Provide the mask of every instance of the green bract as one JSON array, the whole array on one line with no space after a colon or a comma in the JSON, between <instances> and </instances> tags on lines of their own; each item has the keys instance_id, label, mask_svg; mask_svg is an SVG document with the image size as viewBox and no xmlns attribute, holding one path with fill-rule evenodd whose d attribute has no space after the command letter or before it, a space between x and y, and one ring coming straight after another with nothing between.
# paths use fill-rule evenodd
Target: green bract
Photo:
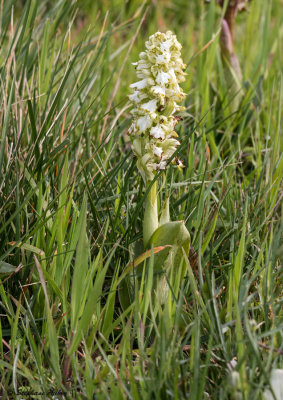
<instances>
[{"instance_id":1,"label":"green bract","mask_svg":"<svg viewBox=\"0 0 283 400\"><path fill-rule=\"evenodd\" d=\"M133 105L132 113L134 120L129 130L132 141L133 150L137 158L137 166L145 182L152 180L156 171L165 169L172 155L176 150L179 143L177 139L179 135L173 130L178 121L177 112L184 108L176 104L185 98L185 94L178 84L184 80L184 74L183 69L186 67L182 60L180 51L182 46L177 40L175 35L169 31L165 33L158 32L151 36L145 44L146 48L145 52L140 52L140 60L133 64L136 66L137 76L140 80L130 85L134 92L128 97ZM181 161L176 158L173 162L182 167Z\"/></svg>"}]
</instances>

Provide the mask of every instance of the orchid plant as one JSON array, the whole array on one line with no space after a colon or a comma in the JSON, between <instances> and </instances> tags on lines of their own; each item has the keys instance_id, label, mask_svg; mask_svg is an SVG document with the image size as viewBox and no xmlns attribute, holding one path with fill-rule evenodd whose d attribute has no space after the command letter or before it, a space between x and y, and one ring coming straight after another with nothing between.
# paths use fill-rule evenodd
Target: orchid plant
<instances>
[{"instance_id":1,"label":"orchid plant","mask_svg":"<svg viewBox=\"0 0 283 400\"><path fill-rule=\"evenodd\" d=\"M173 33L169 31L165 33L157 32L145 43L146 50L140 53L139 60L133 64L136 68L138 81L130 85L132 92L129 96L132 108L133 121L129 129L129 133L132 144L132 148L137 159L137 166L148 192L145 202L145 208L143 224L143 240L144 250L159 246L167 247L159 254L155 255L154 264L155 271L167 271L171 268L177 268L181 266L183 258L183 250L188 255L190 242L190 236L183 221L170 222L169 209L169 199L166 200L159 216L158 207L158 183L155 177L158 171L164 171L169 164L175 164L179 168L183 167L182 161L173 156L179 145L178 136L174 129L180 118L177 114L185 108L177 104L185 98L185 94L179 84L185 80L185 65L181 57L181 45ZM160 287L164 295L164 283Z\"/></svg>"}]
</instances>

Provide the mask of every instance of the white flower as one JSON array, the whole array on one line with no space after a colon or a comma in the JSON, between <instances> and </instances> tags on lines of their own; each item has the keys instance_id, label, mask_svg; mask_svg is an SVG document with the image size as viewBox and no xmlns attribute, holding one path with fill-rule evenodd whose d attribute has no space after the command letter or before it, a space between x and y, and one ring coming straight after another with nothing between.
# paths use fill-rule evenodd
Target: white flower
<instances>
[{"instance_id":1,"label":"white flower","mask_svg":"<svg viewBox=\"0 0 283 400\"><path fill-rule=\"evenodd\" d=\"M163 71L160 72L159 71L156 79L156 82L161 85L163 85L167 83L168 83L168 82L170 78L170 74L165 72L161 72Z\"/></svg>"},{"instance_id":2,"label":"white flower","mask_svg":"<svg viewBox=\"0 0 283 400\"><path fill-rule=\"evenodd\" d=\"M172 68L170 68L168 72L169 76L170 74L170 79L172 83L177 83L177 81L174 69Z\"/></svg>"},{"instance_id":3,"label":"white flower","mask_svg":"<svg viewBox=\"0 0 283 400\"><path fill-rule=\"evenodd\" d=\"M165 96L165 88L157 85L155 86L153 86L151 90L152 92L153 93L157 95L158 94L162 95L160 96Z\"/></svg>"},{"instance_id":4,"label":"white flower","mask_svg":"<svg viewBox=\"0 0 283 400\"><path fill-rule=\"evenodd\" d=\"M159 55L156 56L156 63L159 64L165 64L169 62L171 56L170 53L164 52L163 54Z\"/></svg>"},{"instance_id":5,"label":"white flower","mask_svg":"<svg viewBox=\"0 0 283 400\"><path fill-rule=\"evenodd\" d=\"M133 94L129 95L130 102L131 101L133 102L136 103L140 102L139 93L141 92L137 91L134 91Z\"/></svg>"},{"instance_id":6,"label":"white flower","mask_svg":"<svg viewBox=\"0 0 283 400\"><path fill-rule=\"evenodd\" d=\"M144 89L147 85L147 79L144 79L142 80L130 85L131 88Z\"/></svg>"},{"instance_id":7,"label":"white flower","mask_svg":"<svg viewBox=\"0 0 283 400\"><path fill-rule=\"evenodd\" d=\"M141 108L145 110L150 112L154 112L156 110L157 106L157 100L150 100L150 101L141 105Z\"/></svg>"},{"instance_id":8,"label":"white flower","mask_svg":"<svg viewBox=\"0 0 283 400\"><path fill-rule=\"evenodd\" d=\"M151 64L143 61L144 60L139 61L137 64L136 62L137 68L136 67L137 71L141 71L146 69L149 70L150 70L151 66Z\"/></svg>"},{"instance_id":9,"label":"white flower","mask_svg":"<svg viewBox=\"0 0 283 400\"><path fill-rule=\"evenodd\" d=\"M150 133L150 135L154 137L156 139L164 139L165 137L165 133L163 129L162 129L160 125L158 125L156 126L151 128Z\"/></svg>"},{"instance_id":10,"label":"white flower","mask_svg":"<svg viewBox=\"0 0 283 400\"><path fill-rule=\"evenodd\" d=\"M150 128L152 124L152 120L151 119L148 115L140 117L137 121L137 125L139 129L142 133L146 131L146 129Z\"/></svg>"},{"instance_id":11,"label":"white flower","mask_svg":"<svg viewBox=\"0 0 283 400\"><path fill-rule=\"evenodd\" d=\"M185 98L185 94L178 84L184 80L185 73L183 71L185 65L182 60L180 51L181 45L171 31L165 33L157 32L149 38L145 45L146 50L140 53L138 62L134 63L137 75L141 80L130 85L133 90L129 97L133 107L131 111L134 120L129 130L130 135L134 152L137 158L137 166L145 182L153 179L156 171L166 169L170 159L179 145L178 136L174 129L178 120L174 114L184 108L176 104ZM171 162L179 167L183 164L175 157Z\"/></svg>"},{"instance_id":12,"label":"white flower","mask_svg":"<svg viewBox=\"0 0 283 400\"><path fill-rule=\"evenodd\" d=\"M161 161L158 165L157 163L157 168L161 170L167 169L166 168L167 164L166 161Z\"/></svg>"},{"instance_id":13,"label":"white flower","mask_svg":"<svg viewBox=\"0 0 283 400\"><path fill-rule=\"evenodd\" d=\"M171 48L172 42L170 41L164 41L166 42L162 42L160 46L160 50L163 52L169 52L170 50L170 46Z\"/></svg>"},{"instance_id":14,"label":"white flower","mask_svg":"<svg viewBox=\"0 0 283 400\"><path fill-rule=\"evenodd\" d=\"M136 69L137 71L137 77L143 79L152 77L151 76L151 72L150 65L146 63L139 63ZM146 82L149 83L149 82L150 81Z\"/></svg>"},{"instance_id":15,"label":"white flower","mask_svg":"<svg viewBox=\"0 0 283 400\"><path fill-rule=\"evenodd\" d=\"M155 155L159 158L161 158L163 152L162 148L155 146L153 146L153 151L154 155Z\"/></svg>"}]
</instances>

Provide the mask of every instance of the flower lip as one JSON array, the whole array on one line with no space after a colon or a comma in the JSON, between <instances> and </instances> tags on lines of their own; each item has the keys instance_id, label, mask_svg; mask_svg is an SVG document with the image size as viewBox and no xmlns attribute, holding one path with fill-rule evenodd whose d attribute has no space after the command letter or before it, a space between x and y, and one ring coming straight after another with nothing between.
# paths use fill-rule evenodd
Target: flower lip
<instances>
[{"instance_id":1,"label":"flower lip","mask_svg":"<svg viewBox=\"0 0 283 400\"><path fill-rule=\"evenodd\" d=\"M153 146L153 150L154 154L155 155L159 158L161 158L163 153L163 152L162 148L155 146Z\"/></svg>"},{"instance_id":2,"label":"flower lip","mask_svg":"<svg viewBox=\"0 0 283 400\"><path fill-rule=\"evenodd\" d=\"M151 100L146 103L143 103L141 106L141 108L145 110L150 112L154 112L156 110L157 106L157 100L153 99L155 100Z\"/></svg>"},{"instance_id":3,"label":"flower lip","mask_svg":"<svg viewBox=\"0 0 283 400\"><path fill-rule=\"evenodd\" d=\"M159 125L156 126L151 128L150 133L150 135L154 137L156 139L164 139L165 137L165 133L161 126Z\"/></svg>"},{"instance_id":4,"label":"flower lip","mask_svg":"<svg viewBox=\"0 0 283 400\"><path fill-rule=\"evenodd\" d=\"M131 101L135 103L138 103L140 101L139 94L141 92L137 91L134 91L133 94L129 95L130 102Z\"/></svg>"},{"instance_id":5,"label":"flower lip","mask_svg":"<svg viewBox=\"0 0 283 400\"><path fill-rule=\"evenodd\" d=\"M170 41L165 41L161 43L160 48L162 52L169 52L172 44Z\"/></svg>"},{"instance_id":6,"label":"flower lip","mask_svg":"<svg viewBox=\"0 0 283 400\"><path fill-rule=\"evenodd\" d=\"M170 53L164 52L163 54L159 55L156 56L156 63L159 64L167 64L169 61L171 56Z\"/></svg>"},{"instance_id":7,"label":"flower lip","mask_svg":"<svg viewBox=\"0 0 283 400\"><path fill-rule=\"evenodd\" d=\"M160 96L165 96L165 88L161 86L157 85L155 86L153 86L151 90L153 93L157 95L158 94L162 95Z\"/></svg>"},{"instance_id":8,"label":"flower lip","mask_svg":"<svg viewBox=\"0 0 283 400\"><path fill-rule=\"evenodd\" d=\"M163 85L169 82L170 78L170 74L162 71L161 71L159 72L158 73L158 74L156 78L156 82L161 85Z\"/></svg>"},{"instance_id":9,"label":"flower lip","mask_svg":"<svg viewBox=\"0 0 283 400\"><path fill-rule=\"evenodd\" d=\"M157 166L157 167L159 170L163 170L166 169L167 165L167 162L165 161L161 161Z\"/></svg>"},{"instance_id":10,"label":"flower lip","mask_svg":"<svg viewBox=\"0 0 283 400\"><path fill-rule=\"evenodd\" d=\"M131 88L144 89L147 85L147 83L148 79L146 78L142 80L130 85Z\"/></svg>"},{"instance_id":11,"label":"flower lip","mask_svg":"<svg viewBox=\"0 0 283 400\"><path fill-rule=\"evenodd\" d=\"M150 126L151 128L152 122L152 121L148 115L140 117L137 121L137 125L139 129L142 133L146 131Z\"/></svg>"}]
</instances>

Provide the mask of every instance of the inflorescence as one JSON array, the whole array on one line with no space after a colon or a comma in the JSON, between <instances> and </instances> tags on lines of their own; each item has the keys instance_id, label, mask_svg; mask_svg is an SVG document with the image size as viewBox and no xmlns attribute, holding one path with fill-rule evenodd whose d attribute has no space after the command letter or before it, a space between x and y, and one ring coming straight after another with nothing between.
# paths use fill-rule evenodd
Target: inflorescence
<instances>
[{"instance_id":1,"label":"inflorescence","mask_svg":"<svg viewBox=\"0 0 283 400\"><path fill-rule=\"evenodd\" d=\"M129 86L135 91L128 97L133 105L132 113L134 119L129 131L132 141L132 146L137 159L137 166L142 175L145 182L152 180L156 171L166 169L170 159L180 143L177 139L178 136L174 129L180 118L175 114L185 108L176 104L183 100L186 96L179 84L185 80L185 74L183 71L186 67L181 57L181 45L177 40L176 36L169 31L165 33L158 32L151 36L145 44L146 48L145 52L141 52L139 61L132 64L136 66L137 76L141 80ZM182 166L181 161L174 157L172 163Z\"/></svg>"}]
</instances>

